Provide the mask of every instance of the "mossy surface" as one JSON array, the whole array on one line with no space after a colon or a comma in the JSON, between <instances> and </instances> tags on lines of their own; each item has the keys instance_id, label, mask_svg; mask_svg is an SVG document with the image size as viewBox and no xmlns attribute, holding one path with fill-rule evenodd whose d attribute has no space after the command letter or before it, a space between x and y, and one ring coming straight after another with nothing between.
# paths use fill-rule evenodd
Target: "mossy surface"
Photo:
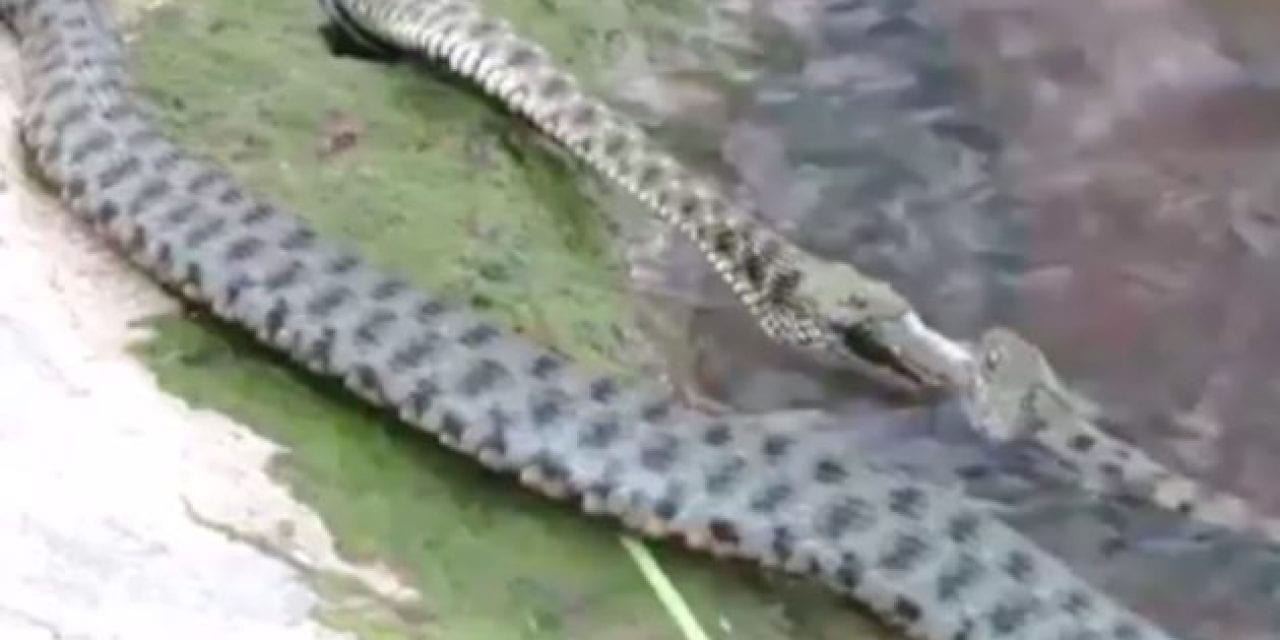
<instances>
[{"instance_id":1,"label":"mossy surface","mask_svg":"<svg viewBox=\"0 0 1280 640\"><path fill-rule=\"evenodd\" d=\"M315 32L319 16L309 1L173 0L139 17L130 28L140 89L153 101L164 126L181 140L222 161L252 186L310 218L321 230L353 243L378 262L406 274L424 287L467 299L502 322L597 367L633 372L642 360L604 219L579 188L578 171L524 126L456 81L416 69L331 58ZM233 329L196 316L155 319L155 336L137 349L166 389L196 404L225 412L287 448L274 464L273 473L324 518L348 558L383 561L425 596L414 611L354 607L347 588L316 579L321 594L337 594L317 615L328 623L368 638L436 638L494 640L517 638L667 639L680 636L607 525L538 497L421 438L351 398L335 385L300 372ZM755 639L873 637L879 635L854 613L823 594L763 583L758 573L660 546L660 558L713 637ZM639 32L647 17L676 10L678 3L600 0L507 0L490 4L586 77L606 63L620 33Z\"/></svg>"}]
</instances>

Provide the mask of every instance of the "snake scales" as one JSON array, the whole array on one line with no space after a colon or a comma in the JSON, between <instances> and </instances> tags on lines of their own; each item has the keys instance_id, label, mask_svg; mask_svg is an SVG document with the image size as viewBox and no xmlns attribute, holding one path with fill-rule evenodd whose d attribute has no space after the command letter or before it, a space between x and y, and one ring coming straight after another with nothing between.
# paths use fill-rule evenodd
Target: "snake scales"
<instances>
[{"instance_id":1,"label":"snake scales","mask_svg":"<svg viewBox=\"0 0 1280 640\"><path fill-rule=\"evenodd\" d=\"M587 514L607 514L647 534L678 537L691 546L810 577L868 606L918 639L990 638L1135 640L1171 637L1117 605L1018 533L986 514L954 489L923 483L877 467L811 416L709 417L675 404L664 390L626 386L581 369L553 353L498 329L470 310L422 292L316 233L300 218L246 190L224 169L178 146L159 130L133 95L122 44L99 0L2 0L0 10L18 37L25 86L21 135L35 166L57 189L68 207L149 275L232 324L239 325L312 372L341 379L351 391L484 464L551 496L575 500Z\"/></svg>"},{"instance_id":2,"label":"snake scales","mask_svg":"<svg viewBox=\"0 0 1280 640\"><path fill-rule=\"evenodd\" d=\"M970 350L931 330L890 286L847 265L824 260L804 251L760 223L714 184L688 169L647 137L639 126L581 88L578 80L555 64L544 48L518 35L509 23L485 15L473 0L319 0L335 25L367 55L394 57L410 51L440 62L525 118L591 168L631 194L694 242L771 338L825 361L856 366L880 380L908 388L939 384L961 394L977 427L995 442L1030 436L1075 469L1082 485L1091 490L1133 495L1162 508L1280 543L1280 521L1255 513L1244 500L1193 481L1098 427L1095 412L1066 389L1037 348L1007 329L993 328Z\"/></svg>"}]
</instances>

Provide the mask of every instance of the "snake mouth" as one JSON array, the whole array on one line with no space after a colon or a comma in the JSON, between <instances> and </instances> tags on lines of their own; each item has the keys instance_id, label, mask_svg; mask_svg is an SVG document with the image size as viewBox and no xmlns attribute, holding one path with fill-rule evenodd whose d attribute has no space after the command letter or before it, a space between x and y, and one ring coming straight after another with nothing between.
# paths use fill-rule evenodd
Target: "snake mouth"
<instances>
[{"instance_id":1,"label":"snake mouth","mask_svg":"<svg viewBox=\"0 0 1280 640\"><path fill-rule=\"evenodd\" d=\"M909 386L917 390L925 390L937 385L911 366L894 350L883 343L865 323L857 324L833 327L840 340L840 346L852 356L867 362L877 369L887 372Z\"/></svg>"}]
</instances>

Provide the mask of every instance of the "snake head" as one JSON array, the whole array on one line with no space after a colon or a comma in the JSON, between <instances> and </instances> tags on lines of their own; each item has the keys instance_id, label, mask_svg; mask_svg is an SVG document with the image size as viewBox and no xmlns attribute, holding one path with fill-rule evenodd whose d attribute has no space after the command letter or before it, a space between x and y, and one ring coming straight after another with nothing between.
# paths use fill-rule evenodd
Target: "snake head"
<instances>
[{"instance_id":1,"label":"snake head","mask_svg":"<svg viewBox=\"0 0 1280 640\"><path fill-rule=\"evenodd\" d=\"M965 400L972 417L980 429L994 437L1007 440L1041 429L1045 420L1065 419L1067 415L1075 419L1087 419L1097 413L1096 406L1066 389L1041 350L1011 330L997 326L985 333L978 343L970 389Z\"/></svg>"},{"instance_id":2,"label":"snake head","mask_svg":"<svg viewBox=\"0 0 1280 640\"><path fill-rule=\"evenodd\" d=\"M1021 426L1031 395L1046 374L1052 375L1040 351L1024 339L1008 329L997 327L986 332L979 341L975 360L970 392L967 397L967 404L977 427L1000 440L1011 440L1022 432Z\"/></svg>"},{"instance_id":3,"label":"snake head","mask_svg":"<svg viewBox=\"0 0 1280 640\"><path fill-rule=\"evenodd\" d=\"M917 392L955 383L956 371L965 368L957 362L968 362L968 354L949 341L928 329L902 297L885 283L869 278L851 266L804 256L796 264L799 276L795 286L777 307L785 311L770 329L775 339L800 347L828 365L858 370L906 390Z\"/></svg>"}]
</instances>

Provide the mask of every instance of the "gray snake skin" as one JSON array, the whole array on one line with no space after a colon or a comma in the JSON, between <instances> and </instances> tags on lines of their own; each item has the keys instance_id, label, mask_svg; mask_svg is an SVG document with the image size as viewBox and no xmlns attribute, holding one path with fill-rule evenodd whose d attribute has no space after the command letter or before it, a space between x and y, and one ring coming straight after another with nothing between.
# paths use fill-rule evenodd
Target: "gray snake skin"
<instances>
[{"instance_id":1,"label":"gray snake skin","mask_svg":"<svg viewBox=\"0 0 1280 640\"><path fill-rule=\"evenodd\" d=\"M132 93L124 48L99 0L0 0L0 12L19 38L25 90L21 135L35 165L74 212L149 275L230 323L241 326L314 373L340 378L351 391L452 447L553 497L576 500L586 513L611 516L648 535L677 537L693 547L808 576L867 606L919 639L1148 640L1171 637L1099 593L1027 539L984 513L953 489L925 484L880 468L852 452L838 429L825 429L808 414L755 418L709 417L676 405L665 391L628 386L583 370L554 353L502 331L471 311L429 295L313 232L300 218L246 191L226 170L176 145L157 128Z\"/></svg>"},{"instance_id":2,"label":"gray snake skin","mask_svg":"<svg viewBox=\"0 0 1280 640\"><path fill-rule=\"evenodd\" d=\"M976 427L996 443L1031 437L1077 471L1082 486L1094 492L1132 495L1173 512L1273 542L1280 542L1280 521L1258 514L1244 501L1180 474L1097 426L1095 414L1060 382L1041 352L1016 334L998 327L985 332L971 350L926 327L908 303L883 282L870 278L847 265L826 261L806 253L734 205L719 187L687 168L651 140L640 127L580 87L582 83L554 63L546 50L520 35L505 21L485 15L474 0L319 0L336 27L367 54L391 58L410 52L440 63L519 114L590 167L642 201L663 220L688 235L772 338L828 362L856 365L880 381L903 387L939 385L949 387L963 398Z\"/></svg>"}]
</instances>

